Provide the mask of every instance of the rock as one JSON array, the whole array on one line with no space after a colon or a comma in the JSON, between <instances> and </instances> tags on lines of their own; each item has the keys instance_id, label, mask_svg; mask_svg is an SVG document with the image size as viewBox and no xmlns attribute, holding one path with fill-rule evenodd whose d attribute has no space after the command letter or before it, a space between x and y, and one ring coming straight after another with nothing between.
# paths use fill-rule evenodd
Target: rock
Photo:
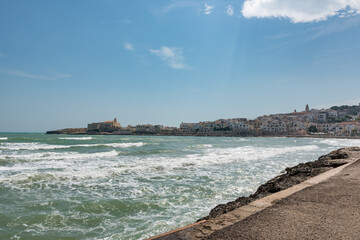
<instances>
[{"instance_id":1,"label":"rock","mask_svg":"<svg viewBox=\"0 0 360 240\"><path fill-rule=\"evenodd\" d=\"M47 131L46 134L65 134L69 135L78 134L85 134L85 133L87 130L87 128L65 128L67 129L62 129L50 131Z\"/></svg>"},{"instance_id":2,"label":"rock","mask_svg":"<svg viewBox=\"0 0 360 240\"><path fill-rule=\"evenodd\" d=\"M321 156L318 160L322 160L339 159L344 159L348 158L348 154L345 152L343 148L335 151L332 151L332 152L326 155Z\"/></svg>"}]
</instances>

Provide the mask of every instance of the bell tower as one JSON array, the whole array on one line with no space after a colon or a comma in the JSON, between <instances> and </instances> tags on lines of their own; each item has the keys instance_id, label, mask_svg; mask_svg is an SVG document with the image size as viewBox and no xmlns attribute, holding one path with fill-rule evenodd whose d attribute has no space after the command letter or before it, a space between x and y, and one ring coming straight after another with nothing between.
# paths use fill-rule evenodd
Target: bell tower
<instances>
[{"instance_id":1,"label":"bell tower","mask_svg":"<svg viewBox=\"0 0 360 240\"><path fill-rule=\"evenodd\" d=\"M305 110L307 112L311 111L309 109L309 105L307 103Z\"/></svg>"}]
</instances>

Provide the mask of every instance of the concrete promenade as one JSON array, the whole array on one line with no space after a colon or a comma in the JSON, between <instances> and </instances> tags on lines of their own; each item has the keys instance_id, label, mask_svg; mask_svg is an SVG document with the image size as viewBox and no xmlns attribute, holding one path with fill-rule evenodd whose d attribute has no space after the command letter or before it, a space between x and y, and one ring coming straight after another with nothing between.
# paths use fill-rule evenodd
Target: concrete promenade
<instances>
[{"instance_id":1,"label":"concrete promenade","mask_svg":"<svg viewBox=\"0 0 360 240\"><path fill-rule=\"evenodd\" d=\"M270 195L227 213L213 219L178 230L151 239L251 239L354 239L360 239L360 148L353 148L347 151L350 156L348 164L333 169L285 190Z\"/></svg>"}]
</instances>

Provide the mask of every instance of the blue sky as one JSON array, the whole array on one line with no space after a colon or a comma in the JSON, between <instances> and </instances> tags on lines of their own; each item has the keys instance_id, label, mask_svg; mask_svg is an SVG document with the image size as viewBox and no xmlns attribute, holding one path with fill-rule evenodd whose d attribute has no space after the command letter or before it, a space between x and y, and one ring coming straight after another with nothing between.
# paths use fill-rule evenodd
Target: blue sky
<instances>
[{"instance_id":1,"label":"blue sky","mask_svg":"<svg viewBox=\"0 0 360 240\"><path fill-rule=\"evenodd\" d=\"M293 0L199 1L96 0L80 1L67 0L59 1L20 1L1 0L0 5L0 131L42 131L70 127L86 127L87 123L110 120L116 117L122 125L147 123L177 126L182 122L194 122L224 118L242 117L253 118L264 114L286 112L303 109L307 103L313 108L327 107L338 104L358 104L360 100L360 0L347 0L297 1Z\"/></svg>"}]
</instances>

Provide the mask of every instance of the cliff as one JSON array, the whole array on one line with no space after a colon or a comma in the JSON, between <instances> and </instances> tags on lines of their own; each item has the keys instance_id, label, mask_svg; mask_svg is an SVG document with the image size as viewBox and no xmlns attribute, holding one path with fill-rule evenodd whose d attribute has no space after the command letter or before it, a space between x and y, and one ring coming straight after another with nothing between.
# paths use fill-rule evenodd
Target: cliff
<instances>
[{"instance_id":1,"label":"cliff","mask_svg":"<svg viewBox=\"0 0 360 240\"><path fill-rule=\"evenodd\" d=\"M87 128L67 128L65 129L61 129L57 130L47 131L46 134L64 134L71 135L76 134L74 135L79 134L85 134L87 130Z\"/></svg>"}]
</instances>

